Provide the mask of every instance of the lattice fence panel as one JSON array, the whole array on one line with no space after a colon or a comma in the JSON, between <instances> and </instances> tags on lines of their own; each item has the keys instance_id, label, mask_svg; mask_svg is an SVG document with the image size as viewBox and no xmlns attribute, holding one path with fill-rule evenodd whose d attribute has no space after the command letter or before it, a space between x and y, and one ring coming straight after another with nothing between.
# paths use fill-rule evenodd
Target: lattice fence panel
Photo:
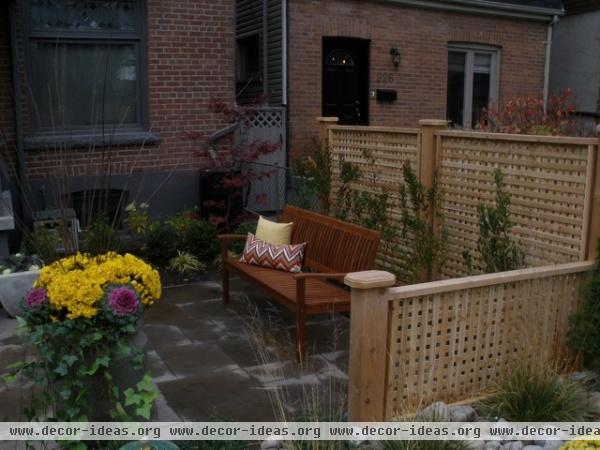
<instances>
[{"instance_id":1,"label":"lattice fence panel","mask_svg":"<svg viewBox=\"0 0 600 450\"><path fill-rule=\"evenodd\" d=\"M351 184L351 188L362 191L378 194L384 191L389 194L389 218L392 224L399 226L400 221L399 200L399 187L403 183L402 168L405 161L409 161L413 168L418 172L419 160L418 149L419 133L418 129L403 129L399 128L335 126L331 128L329 141L333 157L333 183L331 195L331 202L335 213L335 206L339 200L340 176L340 163L345 160L360 168L362 175L359 180ZM389 242L383 242L380 248L376 262L379 267L394 270L398 265L397 251L392 248L406 248L406 244L399 238Z\"/></svg>"},{"instance_id":2,"label":"lattice fence panel","mask_svg":"<svg viewBox=\"0 0 600 450\"><path fill-rule=\"evenodd\" d=\"M455 289L430 295L408 296L390 302L390 312L388 342L389 356L385 402L386 420L401 414L412 406L439 401L451 402L475 397L481 394L519 357L549 360L564 357L566 353L566 335L570 316L578 303L582 284L588 271L581 271L471 288Z\"/></svg>"},{"instance_id":3,"label":"lattice fence panel","mask_svg":"<svg viewBox=\"0 0 600 450\"><path fill-rule=\"evenodd\" d=\"M493 204L495 196L494 170L499 167L505 175L506 191L511 197L510 217L513 224L513 237L521 243L526 255L527 267L581 260L584 256L586 237L586 184L590 175L588 162L593 146L583 139L531 139L524 137L520 140L503 136L479 133L442 132L438 134L442 149L440 173L440 183L444 193L443 209L448 237L448 258L443 276L448 277L465 275L466 270L462 256L463 250L468 249L475 258L476 263L480 262L476 247L479 234L477 211L477 203Z\"/></svg>"}]
</instances>

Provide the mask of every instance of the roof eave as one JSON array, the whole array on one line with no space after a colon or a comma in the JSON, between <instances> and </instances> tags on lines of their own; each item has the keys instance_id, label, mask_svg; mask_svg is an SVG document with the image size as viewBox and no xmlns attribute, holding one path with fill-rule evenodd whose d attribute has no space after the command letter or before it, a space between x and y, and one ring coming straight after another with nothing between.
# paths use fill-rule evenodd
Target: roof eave
<instances>
[{"instance_id":1,"label":"roof eave","mask_svg":"<svg viewBox=\"0 0 600 450\"><path fill-rule=\"evenodd\" d=\"M510 4L499 2L483 0L443 0L439 1L433 0L380 0L388 3L392 3L400 5L418 7L422 8L472 14L479 14L542 21L547 21L557 15L562 16L565 12L563 8L559 9Z\"/></svg>"}]
</instances>

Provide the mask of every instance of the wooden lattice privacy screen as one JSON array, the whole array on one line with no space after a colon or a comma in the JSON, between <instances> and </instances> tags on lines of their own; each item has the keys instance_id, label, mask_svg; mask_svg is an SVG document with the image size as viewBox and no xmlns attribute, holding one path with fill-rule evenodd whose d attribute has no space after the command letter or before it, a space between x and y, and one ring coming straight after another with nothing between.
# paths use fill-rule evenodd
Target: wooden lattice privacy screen
<instances>
[{"instance_id":1,"label":"wooden lattice privacy screen","mask_svg":"<svg viewBox=\"0 0 600 450\"><path fill-rule=\"evenodd\" d=\"M591 138L548 137L453 131L433 129L425 146L425 129L408 129L373 127L334 126L329 128L329 144L333 156L334 180L331 199L334 206L338 195L340 162L344 160L354 163L361 169L363 176L351 188L376 193L384 189L391 195L388 216L391 224L400 227L401 212L398 203L399 186L403 183L401 167L408 160L424 183L437 171L439 183L443 190L442 210L448 237L448 258L443 271L437 278L446 278L466 275L462 254L463 250L470 250L477 265L479 257L476 248L478 237L477 203L493 204L495 194L494 170L499 167L505 175L506 192L511 196L511 219L513 223L513 238L521 242L526 254L526 265L530 267L584 260L588 249L588 236L593 189L593 180L599 141ZM393 270L403 266L397 251L391 251L393 245L406 246L404 242L393 242L392 246L382 245L378 258L379 268Z\"/></svg>"},{"instance_id":2,"label":"wooden lattice privacy screen","mask_svg":"<svg viewBox=\"0 0 600 450\"><path fill-rule=\"evenodd\" d=\"M451 402L479 397L504 372L523 359L539 361L564 360L569 317L580 300L582 286L594 262L577 262L491 274L384 289L361 289L354 283L352 298L349 405L351 420L390 420L436 401ZM370 273L349 274L347 280L361 275L368 287Z\"/></svg>"},{"instance_id":3,"label":"wooden lattice privacy screen","mask_svg":"<svg viewBox=\"0 0 600 450\"><path fill-rule=\"evenodd\" d=\"M399 199L399 185L403 182L402 169L403 163L408 160L414 168L419 167L419 129L351 126L332 126L330 130L329 143L333 158L332 171L332 203L335 207L338 190L340 186L340 166L343 161L350 162L360 169L362 175L359 180L351 184L351 188L378 194L384 190L388 193L391 219L393 223L398 223ZM397 257L391 250L392 245L405 248L406 244L399 239L390 243L385 243L381 246L377 259L378 267L392 269L397 263Z\"/></svg>"},{"instance_id":4,"label":"wooden lattice privacy screen","mask_svg":"<svg viewBox=\"0 0 600 450\"><path fill-rule=\"evenodd\" d=\"M504 135L499 134L440 131L436 133L440 179L441 186L444 192L443 209L445 226L449 234L448 259L443 276L450 277L464 275L465 271L461 254L467 248L475 255L479 232L477 213L477 203L493 204L495 195L494 170L499 167L505 175L506 191L511 197L510 217L513 224L513 238L520 242L527 256L526 266L538 266L585 260L591 198L592 180L597 139L589 139Z\"/></svg>"},{"instance_id":5,"label":"wooden lattice privacy screen","mask_svg":"<svg viewBox=\"0 0 600 450\"><path fill-rule=\"evenodd\" d=\"M438 400L453 402L480 395L518 358L553 359L564 356L569 317L580 300L582 286L593 264L590 260L600 233L600 163L597 156L600 140L589 138L546 137L450 131L439 121L422 121L420 129L330 126L327 136L333 157L334 181L331 198L334 211L340 188L339 169L341 161L352 162L362 170L362 178L351 185L353 189L374 193L384 190L391 196L388 217L391 224L400 227L401 219L398 196L404 162L409 161L425 187L431 184L435 171L443 191L442 211L448 236L448 259L439 281L392 288L395 278L390 272L373 271L347 275L346 283L352 287L349 408L351 420L388 420L412 408ZM478 261L476 247L478 236L477 204L492 204L495 196L494 170L499 167L505 175L505 190L511 197L512 238L520 241L526 253L528 269L460 278L466 273L461 253L467 248ZM381 269L392 271L402 265L398 253L382 244L378 260Z\"/></svg>"}]
</instances>

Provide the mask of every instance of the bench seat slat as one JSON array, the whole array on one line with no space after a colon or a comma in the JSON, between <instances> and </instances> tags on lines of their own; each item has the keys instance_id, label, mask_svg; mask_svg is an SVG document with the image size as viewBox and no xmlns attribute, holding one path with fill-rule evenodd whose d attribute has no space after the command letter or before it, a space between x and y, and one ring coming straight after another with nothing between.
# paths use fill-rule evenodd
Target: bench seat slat
<instances>
[{"instance_id":1,"label":"bench seat slat","mask_svg":"<svg viewBox=\"0 0 600 450\"><path fill-rule=\"evenodd\" d=\"M230 258L227 262L229 267L246 278L248 277L255 281L260 283L263 288L268 287L268 290L278 294L278 297L283 298L291 305L296 303L296 281L291 273L244 263ZM306 279L306 293L305 302L307 314L331 311L348 311L350 303L350 292L325 280L315 279Z\"/></svg>"}]
</instances>

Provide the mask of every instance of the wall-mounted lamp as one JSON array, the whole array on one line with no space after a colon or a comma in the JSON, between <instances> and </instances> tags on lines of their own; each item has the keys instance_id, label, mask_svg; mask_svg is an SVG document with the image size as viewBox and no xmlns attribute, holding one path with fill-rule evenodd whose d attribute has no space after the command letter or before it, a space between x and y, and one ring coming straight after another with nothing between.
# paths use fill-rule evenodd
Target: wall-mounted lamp
<instances>
[{"instance_id":1,"label":"wall-mounted lamp","mask_svg":"<svg viewBox=\"0 0 600 450\"><path fill-rule=\"evenodd\" d=\"M391 48L390 50L390 54L392 57L392 62L396 70L398 69L400 62L400 53L398 49L396 48Z\"/></svg>"}]
</instances>

